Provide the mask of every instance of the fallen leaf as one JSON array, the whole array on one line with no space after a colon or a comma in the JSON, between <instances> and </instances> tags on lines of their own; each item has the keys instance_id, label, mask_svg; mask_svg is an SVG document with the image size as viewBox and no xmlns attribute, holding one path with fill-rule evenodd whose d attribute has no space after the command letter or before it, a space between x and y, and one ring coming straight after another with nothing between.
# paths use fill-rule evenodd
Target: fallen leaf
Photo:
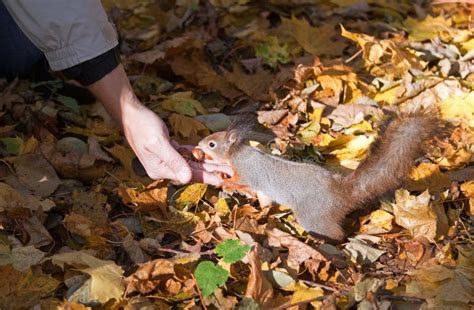
<instances>
[{"instance_id":1,"label":"fallen leaf","mask_svg":"<svg viewBox=\"0 0 474 310\"><path fill-rule=\"evenodd\" d=\"M222 131L226 129L231 124L231 120L230 117L222 113L214 113L216 114L199 115L194 118L196 120L205 125L210 131L215 132Z\"/></svg>"},{"instance_id":2,"label":"fallen leaf","mask_svg":"<svg viewBox=\"0 0 474 310\"><path fill-rule=\"evenodd\" d=\"M224 284L227 280L229 275L227 271L221 267L209 261L200 262L194 273L196 280L197 284L199 287L203 296L206 297L212 294L216 289Z\"/></svg>"},{"instance_id":3,"label":"fallen leaf","mask_svg":"<svg viewBox=\"0 0 474 310\"><path fill-rule=\"evenodd\" d=\"M21 208L28 209L34 211L38 210L41 205L40 200L36 197L28 194L24 194L18 191L11 186L7 184L0 182L0 211L5 211L12 210L16 208Z\"/></svg>"},{"instance_id":4,"label":"fallen leaf","mask_svg":"<svg viewBox=\"0 0 474 310\"><path fill-rule=\"evenodd\" d=\"M223 258L224 262L231 264L236 262L244 258L247 254L251 248L250 246L246 245L242 245L239 240L235 240L229 239L231 240L226 240L218 244L215 249L216 254L217 254Z\"/></svg>"},{"instance_id":5,"label":"fallen leaf","mask_svg":"<svg viewBox=\"0 0 474 310\"><path fill-rule=\"evenodd\" d=\"M66 264L73 266L82 272L87 274L91 277L88 282L84 283L84 286L87 287L87 296L83 296L88 302L97 301L101 303L105 303L111 299L120 299L124 291L122 280L123 271L121 267L117 265L112 261L101 260L94 257L83 252L68 252L70 253L57 254L49 257L53 264L57 265L64 270Z\"/></svg>"},{"instance_id":6,"label":"fallen leaf","mask_svg":"<svg viewBox=\"0 0 474 310\"><path fill-rule=\"evenodd\" d=\"M361 224L360 232L366 234L376 234L387 233L391 231L393 227L392 223L394 218L393 215L383 210L375 210L368 216L364 218Z\"/></svg>"},{"instance_id":7,"label":"fallen leaf","mask_svg":"<svg viewBox=\"0 0 474 310\"><path fill-rule=\"evenodd\" d=\"M195 99L192 92L188 91L189 92L178 92L171 95L166 98L161 104L162 108L179 114L188 116L193 117L197 115L197 113L203 114L207 114L206 110L199 101Z\"/></svg>"},{"instance_id":8,"label":"fallen leaf","mask_svg":"<svg viewBox=\"0 0 474 310\"><path fill-rule=\"evenodd\" d=\"M31 269L29 269L24 273L17 271L11 266L0 267L0 272L2 275L2 281L0 281L0 304L7 309L29 309L40 303L41 299L55 290L60 282L52 277L51 276L39 273L33 273Z\"/></svg>"},{"instance_id":9,"label":"fallen leaf","mask_svg":"<svg viewBox=\"0 0 474 310\"><path fill-rule=\"evenodd\" d=\"M54 169L42 155L36 154L27 154L15 158L13 162L16 172L14 177L7 179L7 183L8 183L20 191L43 197L47 197L54 192L61 182L58 177Z\"/></svg>"},{"instance_id":10,"label":"fallen leaf","mask_svg":"<svg viewBox=\"0 0 474 310\"><path fill-rule=\"evenodd\" d=\"M158 209L162 209L167 207L167 197L168 189L165 182L159 181L155 181L150 184L142 190L131 188L127 188L124 186L119 187L118 193L122 200L126 204L131 204L134 208L135 211L140 211L145 212L152 211Z\"/></svg>"},{"instance_id":11,"label":"fallen leaf","mask_svg":"<svg viewBox=\"0 0 474 310\"><path fill-rule=\"evenodd\" d=\"M273 74L270 72L259 68L255 73L251 74L247 74L243 71L239 65L235 64L232 72L224 71L223 75L228 82L233 84L238 89L242 91L251 98L255 100L259 100L266 101L270 99L269 94L269 88L272 83L273 79Z\"/></svg>"},{"instance_id":12,"label":"fallen leaf","mask_svg":"<svg viewBox=\"0 0 474 310\"><path fill-rule=\"evenodd\" d=\"M136 264L141 264L146 262L150 260L150 256L145 253L141 248L138 241L134 240L133 235L129 234L122 240L122 245L124 249L127 253L131 260Z\"/></svg>"},{"instance_id":13,"label":"fallen leaf","mask_svg":"<svg viewBox=\"0 0 474 310\"><path fill-rule=\"evenodd\" d=\"M430 203L430 195L427 190L418 196L411 196L407 190L400 189L395 192L396 201L393 205L395 220L397 224L409 230L414 238L423 237L433 240L440 233L445 229L443 223L447 221L444 211L436 212L436 205ZM443 216L440 218L437 216Z\"/></svg>"},{"instance_id":14,"label":"fallen leaf","mask_svg":"<svg viewBox=\"0 0 474 310\"><path fill-rule=\"evenodd\" d=\"M288 110L286 109L282 109L280 110L262 111L258 111L258 122L262 124L274 125L278 123L288 114Z\"/></svg>"},{"instance_id":15,"label":"fallen leaf","mask_svg":"<svg viewBox=\"0 0 474 310\"><path fill-rule=\"evenodd\" d=\"M209 130L201 123L191 118L173 113L169 119L171 127L173 131L175 136L183 143L188 144L197 144L201 139L210 134Z\"/></svg>"},{"instance_id":16,"label":"fallen leaf","mask_svg":"<svg viewBox=\"0 0 474 310\"><path fill-rule=\"evenodd\" d=\"M290 300L290 304L302 303L306 302L311 304L315 309L321 307L322 302L314 299L317 298L322 298L324 296L324 292L322 288L318 287L307 287L304 285L298 283L294 288L294 292ZM298 307L292 307L291 309L298 309Z\"/></svg>"},{"instance_id":17,"label":"fallen leaf","mask_svg":"<svg viewBox=\"0 0 474 310\"><path fill-rule=\"evenodd\" d=\"M266 307L264 306L269 305L276 300L274 300L275 297L273 289L270 282L266 278L262 271L261 262L258 256L257 251L258 247L254 247L254 248L248 255L251 270L247 286L245 293L245 296L253 299L258 302L261 306Z\"/></svg>"},{"instance_id":18,"label":"fallen leaf","mask_svg":"<svg viewBox=\"0 0 474 310\"><path fill-rule=\"evenodd\" d=\"M449 177L445 174L441 172L438 165L431 163L422 163L412 170L409 175L409 179L406 183L406 188L411 191L416 191L420 192L425 190L429 190L429 192L434 193L439 192L447 188L451 185L451 181Z\"/></svg>"},{"instance_id":19,"label":"fallen leaf","mask_svg":"<svg viewBox=\"0 0 474 310\"><path fill-rule=\"evenodd\" d=\"M427 299L428 307L435 308L464 309L469 309L468 304L473 301L473 289L474 285L473 280L472 263L473 259L472 255L472 251L462 254L469 254L468 258L471 262L462 262L463 258L458 259L459 264L458 268L451 268L447 266L439 265L431 265L409 272L409 274L413 277L413 281L406 284L406 293L410 296L415 296Z\"/></svg>"},{"instance_id":20,"label":"fallen leaf","mask_svg":"<svg viewBox=\"0 0 474 310\"><path fill-rule=\"evenodd\" d=\"M287 233L281 231L277 229L271 229L266 232L269 239L268 240L270 246L275 247L281 247L288 248L289 252L288 259L288 265L292 268L297 271L299 270L299 265L308 259L312 258L321 261L328 261L320 252Z\"/></svg>"},{"instance_id":21,"label":"fallen leaf","mask_svg":"<svg viewBox=\"0 0 474 310\"><path fill-rule=\"evenodd\" d=\"M328 24L324 24L320 27L313 27L304 19L299 19L294 16L290 19L286 18L282 18L282 23L283 31L294 38L301 46L304 50L311 54L316 56L327 55L331 56L340 55L345 45L342 41L335 41L331 39L336 35L334 25Z\"/></svg>"},{"instance_id":22,"label":"fallen leaf","mask_svg":"<svg viewBox=\"0 0 474 310\"><path fill-rule=\"evenodd\" d=\"M347 238L350 242L345 245L345 248L352 257L358 262L363 264L372 263L378 260L380 256L384 254L387 251L377 249L373 247L366 242L362 240L354 238Z\"/></svg>"},{"instance_id":23,"label":"fallen leaf","mask_svg":"<svg viewBox=\"0 0 474 310\"><path fill-rule=\"evenodd\" d=\"M174 200L177 205L181 208L192 206L196 206L200 201L206 192L207 188L207 184L199 183L195 183L185 187L177 193Z\"/></svg>"},{"instance_id":24,"label":"fallen leaf","mask_svg":"<svg viewBox=\"0 0 474 310\"><path fill-rule=\"evenodd\" d=\"M408 17L403 23L409 34L408 39L412 41L421 41L430 40L438 36L438 32L449 32L452 22L450 19L446 19L442 16L438 16L434 17L428 15L421 21L411 17Z\"/></svg>"}]
</instances>

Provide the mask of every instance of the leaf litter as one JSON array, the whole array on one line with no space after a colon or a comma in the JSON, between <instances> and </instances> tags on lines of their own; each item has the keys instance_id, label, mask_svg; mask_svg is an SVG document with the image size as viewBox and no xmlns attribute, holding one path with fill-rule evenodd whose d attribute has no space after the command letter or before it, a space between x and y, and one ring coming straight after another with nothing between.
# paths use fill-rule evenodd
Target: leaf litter
<instances>
[{"instance_id":1,"label":"leaf litter","mask_svg":"<svg viewBox=\"0 0 474 310\"><path fill-rule=\"evenodd\" d=\"M123 39L121 47L122 59L138 97L168 123L172 138L182 144L194 144L210 133L224 129L238 113L251 112L276 135L268 151L291 159L310 161L344 170L357 168L375 136L378 120L386 109L404 109L411 106L436 106L451 129L448 136L434 143L429 153L419 160L402 187L363 213L349 215L347 243L332 245L306 235L287 208L280 206L261 208L256 200L201 184L179 186L134 175L133 152L101 106L59 93L62 81L46 82L55 92L52 97L43 97L30 80L0 81L0 269L3 279L0 285L0 308L5 309L170 309L260 309L411 308L466 309L473 308L474 276L472 272L474 192L472 163L474 146L474 37L472 31L472 7L462 1L281 1L154 1L103 0Z\"/></svg>"}]
</instances>

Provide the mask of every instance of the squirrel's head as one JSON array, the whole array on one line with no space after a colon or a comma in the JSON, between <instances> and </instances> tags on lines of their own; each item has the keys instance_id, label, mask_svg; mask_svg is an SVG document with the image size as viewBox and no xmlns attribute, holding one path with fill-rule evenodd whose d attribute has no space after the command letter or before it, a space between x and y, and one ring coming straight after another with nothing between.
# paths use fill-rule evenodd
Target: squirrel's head
<instances>
[{"instance_id":1,"label":"squirrel's head","mask_svg":"<svg viewBox=\"0 0 474 310\"><path fill-rule=\"evenodd\" d=\"M232 130L228 131L223 131L212 134L200 141L197 147L202 150L206 155L210 157L217 162L228 163L235 148L235 146L238 142L239 138L237 131Z\"/></svg>"}]
</instances>

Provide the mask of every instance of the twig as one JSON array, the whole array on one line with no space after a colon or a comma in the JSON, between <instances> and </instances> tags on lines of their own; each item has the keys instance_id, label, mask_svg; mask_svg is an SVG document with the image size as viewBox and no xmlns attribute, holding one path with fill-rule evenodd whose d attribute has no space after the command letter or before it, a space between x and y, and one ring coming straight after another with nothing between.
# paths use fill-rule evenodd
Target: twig
<instances>
[{"instance_id":1,"label":"twig","mask_svg":"<svg viewBox=\"0 0 474 310\"><path fill-rule=\"evenodd\" d=\"M425 300L421 298L408 296L402 296L383 294L385 295L377 295L383 299L394 300L399 300L411 302L425 302Z\"/></svg>"},{"instance_id":2,"label":"twig","mask_svg":"<svg viewBox=\"0 0 474 310\"><path fill-rule=\"evenodd\" d=\"M363 50L361 49L349 58L346 60L345 61L346 64L352 61L353 60L363 52Z\"/></svg>"},{"instance_id":3,"label":"twig","mask_svg":"<svg viewBox=\"0 0 474 310\"><path fill-rule=\"evenodd\" d=\"M198 293L201 303L202 306L204 310L207 310L207 308L205 304L204 305L204 300L200 289L197 283L197 281L193 274L191 274L191 275L195 282L195 285L197 289Z\"/></svg>"},{"instance_id":4,"label":"twig","mask_svg":"<svg viewBox=\"0 0 474 310\"><path fill-rule=\"evenodd\" d=\"M321 284L312 281L306 280L302 280L300 281L310 286L315 287L319 287L329 291L338 292L336 293L341 293L341 290L339 290L335 288ZM347 291L343 290L342 293L347 293Z\"/></svg>"},{"instance_id":5,"label":"twig","mask_svg":"<svg viewBox=\"0 0 474 310\"><path fill-rule=\"evenodd\" d=\"M469 231L466 226L462 220L459 220L459 221L461 225L464 229L467 236L471 243L473 242L473 239L472 239L470 234Z\"/></svg>"}]
</instances>

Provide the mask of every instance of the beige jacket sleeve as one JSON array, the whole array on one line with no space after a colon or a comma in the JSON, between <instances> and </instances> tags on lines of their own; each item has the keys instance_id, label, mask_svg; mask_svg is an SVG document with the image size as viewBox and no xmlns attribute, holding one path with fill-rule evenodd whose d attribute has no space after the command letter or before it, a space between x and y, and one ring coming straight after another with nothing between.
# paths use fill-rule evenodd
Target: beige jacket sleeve
<instances>
[{"instance_id":1,"label":"beige jacket sleeve","mask_svg":"<svg viewBox=\"0 0 474 310\"><path fill-rule=\"evenodd\" d=\"M25 34L45 55L52 70L56 71L66 69L107 52L118 44L117 34L113 25L109 22L100 0L3 0L6 7L16 22Z\"/></svg>"}]
</instances>

